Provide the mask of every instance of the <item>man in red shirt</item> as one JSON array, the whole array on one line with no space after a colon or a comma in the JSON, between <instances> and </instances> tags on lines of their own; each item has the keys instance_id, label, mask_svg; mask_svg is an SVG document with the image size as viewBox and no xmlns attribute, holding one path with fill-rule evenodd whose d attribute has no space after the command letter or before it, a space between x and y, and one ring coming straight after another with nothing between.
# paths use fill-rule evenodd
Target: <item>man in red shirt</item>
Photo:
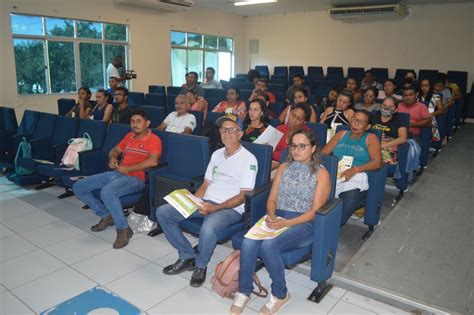
<instances>
[{"instance_id":1,"label":"man in red shirt","mask_svg":"<svg viewBox=\"0 0 474 315\"><path fill-rule=\"evenodd\" d=\"M107 227L115 225L117 232L117 238L112 246L117 249L126 246L134 232L129 228L127 219L123 213L120 197L145 190L145 169L157 166L162 152L162 146L160 138L151 132L149 128L150 122L145 111L137 108L131 115L131 126L132 132L128 133L109 153L109 165L110 171L94 175L78 181L73 186L74 194L101 218L98 224L91 227L91 231L95 232L104 231ZM99 199L93 195L93 190L101 190Z\"/></svg>"},{"instance_id":2,"label":"man in red shirt","mask_svg":"<svg viewBox=\"0 0 474 315\"><path fill-rule=\"evenodd\" d=\"M426 105L422 103L417 101L418 95L413 86L408 86L404 89L403 96L403 102L398 105L398 112L410 114L410 118L409 135L413 138L420 144L420 139L421 131L422 127L427 127L431 126L432 119Z\"/></svg>"}]
</instances>

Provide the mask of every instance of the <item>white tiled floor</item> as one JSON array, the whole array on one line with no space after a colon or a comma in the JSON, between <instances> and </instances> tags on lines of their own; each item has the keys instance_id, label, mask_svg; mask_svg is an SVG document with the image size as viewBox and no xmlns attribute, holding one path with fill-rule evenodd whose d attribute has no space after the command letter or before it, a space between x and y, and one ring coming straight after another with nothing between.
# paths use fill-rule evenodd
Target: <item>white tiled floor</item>
<instances>
[{"instance_id":1,"label":"white tiled floor","mask_svg":"<svg viewBox=\"0 0 474 315\"><path fill-rule=\"evenodd\" d=\"M63 191L55 186L42 191L18 188L0 176L0 314L28 314L39 313L98 285L102 285L142 310L150 314L228 314L231 300L221 298L211 290L210 279L216 264L232 251L228 246L218 245L208 268L208 276L205 285L198 289L189 286L190 272L175 276L164 276L162 268L176 260L177 254L163 235L152 238L142 234L134 235L129 245L123 250L114 250L111 245L115 238L115 230L109 229L100 233L93 233L88 229L99 220L88 210L81 209L81 203L73 197L63 200L55 199ZM333 288L319 305L305 300L316 284L306 276L293 270L287 272L287 284L293 299L280 314L376 314L403 313L393 307L337 287ZM244 314L256 314L259 308L265 303L264 299L253 297ZM266 287L270 288L270 280L266 271L262 270L258 274ZM193 245L197 243L196 239L190 236Z\"/></svg>"}]
</instances>

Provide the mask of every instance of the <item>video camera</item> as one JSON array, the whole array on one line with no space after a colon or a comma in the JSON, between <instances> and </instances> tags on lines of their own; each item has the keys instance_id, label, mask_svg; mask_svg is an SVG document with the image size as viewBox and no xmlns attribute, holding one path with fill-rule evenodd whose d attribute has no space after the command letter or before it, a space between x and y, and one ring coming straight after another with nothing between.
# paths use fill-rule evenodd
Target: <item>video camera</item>
<instances>
[{"instance_id":1,"label":"video camera","mask_svg":"<svg viewBox=\"0 0 474 315\"><path fill-rule=\"evenodd\" d=\"M136 79L137 77L137 75L134 70L126 70L125 69L124 74L127 80Z\"/></svg>"}]
</instances>

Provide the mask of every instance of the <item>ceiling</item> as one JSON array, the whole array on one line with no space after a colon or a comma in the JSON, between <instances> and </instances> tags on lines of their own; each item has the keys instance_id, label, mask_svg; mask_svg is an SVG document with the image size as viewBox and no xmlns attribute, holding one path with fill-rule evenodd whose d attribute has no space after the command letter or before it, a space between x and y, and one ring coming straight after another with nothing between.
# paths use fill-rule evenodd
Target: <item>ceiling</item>
<instances>
[{"instance_id":1,"label":"ceiling","mask_svg":"<svg viewBox=\"0 0 474 315\"><path fill-rule=\"evenodd\" d=\"M368 1L354 0L280 0L276 3L265 4L244 6L237 7L232 4L238 0L194 0L195 5L201 7L245 16L290 13L291 12L300 12L309 11L326 10L333 7L381 4L390 4L402 2L407 5L414 4L431 4L454 3L474 3L474 0L396 0L372 0Z\"/></svg>"}]
</instances>

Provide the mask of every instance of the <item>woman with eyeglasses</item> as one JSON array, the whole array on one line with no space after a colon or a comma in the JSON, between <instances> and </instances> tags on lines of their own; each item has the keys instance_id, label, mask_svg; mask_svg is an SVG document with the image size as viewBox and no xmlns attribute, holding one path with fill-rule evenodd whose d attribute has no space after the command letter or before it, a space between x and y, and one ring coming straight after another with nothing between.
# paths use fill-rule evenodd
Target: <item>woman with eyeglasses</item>
<instances>
[{"instance_id":1,"label":"woman with eyeglasses","mask_svg":"<svg viewBox=\"0 0 474 315\"><path fill-rule=\"evenodd\" d=\"M407 143L408 135L407 128L403 125L401 120L397 114L398 100L392 96L387 96L384 100L380 108L380 112L376 112L373 117L372 124L372 129L381 130L382 136L382 141L381 145L382 153L382 161L387 164L394 165L398 163L398 145Z\"/></svg>"},{"instance_id":2,"label":"woman with eyeglasses","mask_svg":"<svg viewBox=\"0 0 474 315\"><path fill-rule=\"evenodd\" d=\"M250 102L248 112L246 117L243 123L243 129L244 133L242 139L244 141L250 142L254 142L265 130L268 127L269 123L265 101L259 99L255 99Z\"/></svg>"},{"instance_id":3,"label":"woman with eyeglasses","mask_svg":"<svg viewBox=\"0 0 474 315\"><path fill-rule=\"evenodd\" d=\"M336 187L336 197L343 199L343 207L341 221L341 226L345 224L354 211L362 207L366 198L369 187L367 174L365 172L379 169L381 166L381 145L376 135L368 132L371 127L370 113L363 110L356 110L351 119L349 131L344 130L337 133L321 151L324 154L332 154L345 164L346 171L338 172L338 179Z\"/></svg>"},{"instance_id":4,"label":"woman with eyeglasses","mask_svg":"<svg viewBox=\"0 0 474 315\"><path fill-rule=\"evenodd\" d=\"M285 266L281 256L281 252L311 244L313 240L313 221L317 212L327 201L330 191L330 177L327 170L321 167L316 136L312 131L296 129L289 138L289 151L286 161L279 166L267 202L266 209L267 215L265 223L268 228L274 229L289 228L273 239L263 240L255 240L244 238L241 248L239 278L239 290L231 307L231 314L241 314L250 300L250 295L253 290L253 276L255 272L257 257L261 257L272 281L270 298L260 310L260 314L276 314L291 298L285 282Z\"/></svg>"}]
</instances>

